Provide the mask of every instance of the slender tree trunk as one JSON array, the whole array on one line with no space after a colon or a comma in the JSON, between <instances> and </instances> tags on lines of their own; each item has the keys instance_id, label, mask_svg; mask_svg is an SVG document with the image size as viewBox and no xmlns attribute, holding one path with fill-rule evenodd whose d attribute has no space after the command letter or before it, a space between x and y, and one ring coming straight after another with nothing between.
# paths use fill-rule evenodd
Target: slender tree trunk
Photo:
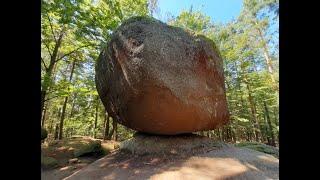
<instances>
[{"instance_id":1,"label":"slender tree trunk","mask_svg":"<svg viewBox=\"0 0 320 180\"><path fill-rule=\"evenodd\" d=\"M109 133L109 120L110 122L109 117L106 111L105 110L105 114L104 118L105 116L104 125L104 138L102 139L107 140L108 139Z\"/></svg>"},{"instance_id":2,"label":"slender tree trunk","mask_svg":"<svg viewBox=\"0 0 320 180\"><path fill-rule=\"evenodd\" d=\"M46 103L44 109L42 116L41 128L42 127L44 127L46 115L48 106L48 103Z\"/></svg>"},{"instance_id":3,"label":"slender tree trunk","mask_svg":"<svg viewBox=\"0 0 320 180\"><path fill-rule=\"evenodd\" d=\"M45 121L47 117L46 113L48 112L45 110L49 108L49 103L51 102L44 100L45 101L44 104L45 104L44 111L42 113L42 120L41 118L42 124L45 124ZM55 67L53 68L51 76L53 77L53 80L51 81L55 82L55 77L56 79L55 73L56 75L57 66L53 66ZM49 86L48 91L49 93L50 91L52 87L53 86Z\"/></svg>"},{"instance_id":4,"label":"slender tree trunk","mask_svg":"<svg viewBox=\"0 0 320 180\"><path fill-rule=\"evenodd\" d=\"M219 140L222 141L223 141L222 130L222 128L219 128L218 131Z\"/></svg>"},{"instance_id":5,"label":"slender tree trunk","mask_svg":"<svg viewBox=\"0 0 320 180\"><path fill-rule=\"evenodd\" d=\"M274 108L274 117L275 125L278 126L279 126L278 117L277 111L275 106ZM277 130L277 142L279 142L279 134Z\"/></svg>"},{"instance_id":6,"label":"slender tree trunk","mask_svg":"<svg viewBox=\"0 0 320 180\"><path fill-rule=\"evenodd\" d=\"M42 91L41 89L41 117L43 112L44 107L44 103L47 91L48 90L43 89ZM41 120L42 122L42 119Z\"/></svg>"},{"instance_id":7,"label":"slender tree trunk","mask_svg":"<svg viewBox=\"0 0 320 180\"><path fill-rule=\"evenodd\" d=\"M266 118L268 123L269 131L271 138L271 145L274 146L275 146L275 139L272 126L269 114L269 111L266 103L264 100L263 104L264 103L265 112L266 114Z\"/></svg>"},{"instance_id":8,"label":"slender tree trunk","mask_svg":"<svg viewBox=\"0 0 320 180\"><path fill-rule=\"evenodd\" d=\"M113 138L116 142L118 139L118 133L117 129L118 131L117 126L117 121L113 121L114 130L113 137Z\"/></svg>"},{"instance_id":9,"label":"slender tree trunk","mask_svg":"<svg viewBox=\"0 0 320 180\"><path fill-rule=\"evenodd\" d=\"M221 128L217 128L215 131L215 133L217 137L219 140L220 141L221 141L220 130L219 129Z\"/></svg>"},{"instance_id":10,"label":"slender tree trunk","mask_svg":"<svg viewBox=\"0 0 320 180\"><path fill-rule=\"evenodd\" d=\"M67 103L68 101L68 96L66 96L64 100L62 112L60 122L59 136L59 140L61 140L63 137L63 127L65 115ZM73 81L72 80L72 79L75 67L76 60L75 59L72 63L71 72L70 71L69 82Z\"/></svg>"},{"instance_id":11,"label":"slender tree trunk","mask_svg":"<svg viewBox=\"0 0 320 180\"><path fill-rule=\"evenodd\" d=\"M98 111L99 101L98 103L99 99L99 96L97 96L96 111L95 117L94 128L94 138L96 138L96 132L98 117Z\"/></svg>"},{"instance_id":12,"label":"slender tree trunk","mask_svg":"<svg viewBox=\"0 0 320 180\"><path fill-rule=\"evenodd\" d=\"M75 101L77 97L77 93L75 93L73 98L71 108L69 117L72 118L73 116L74 111Z\"/></svg>"},{"instance_id":13,"label":"slender tree trunk","mask_svg":"<svg viewBox=\"0 0 320 180\"><path fill-rule=\"evenodd\" d=\"M278 126L279 125L278 122L278 116L277 111L275 106L274 109L274 113L275 125Z\"/></svg>"},{"instance_id":14,"label":"slender tree trunk","mask_svg":"<svg viewBox=\"0 0 320 180\"><path fill-rule=\"evenodd\" d=\"M66 108L68 99L68 97L65 97L64 101L61 115L60 119L59 132L59 139L60 141L63 137L63 127L65 115Z\"/></svg>"},{"instance_id":15,"label":"slender tree trunk","mask_svg":"<svg viewBox=\"0 0 320 180\"><path fill-rule=\"evenodd\" d=\"M203 136L204 136L204 131L200 131L200 135Z\"/></svg>"},{"instance_id":16,"label":"slender tree trunk","mask_svg":"<svg viewBox=\"0 0 320 180\"><path fill-rule=\"evenodd\" d=\"M258 35L262 44L262 48L264 57L266 62L268 73L269 71L270 76L275 88L278 90L276 83L275 85L274 72L271 58L267 45L267 43L264 36L262 31L261 28L258 27L258 20L254 17L253 21L252 22L255 26L256 24L256 29L258 33Z\"/></svg>"},{"instance_id":17,"label":"slender tree trunk","mask_svg":"<svg viewBox=\"0 0 320 180\"><path fill-rule=\"evenodd\" d=\"M267 123L266 113L264 113L264 117L265 123L266 124L265 127L266 136L268 144L270 145L271 143L269 135L268 126L267 128L268 121Z\"/></svg>"},{"instance_id":18,"label":"slender tree trunk","mask_svg":"<svg viewBox=\"0 0 320 180\"><path fill-rule=\"evenodd\" d=\"M115 123L116 123L114 119L112 119L112 128L110 134L109 132L108 140L111 140L113 133L114 135L115 127Z\"/></svg>"},{"instance_id":19,"label":"slender tree trunk","mask_svg":"<svg viewBox=\"0 0 320 180\"><path fill-rule=\"evenodd\" d=\"M266 62L267 68L268 68L268 72L272 75L271 78L272 76L272 81L275 82L275 80L273 76L274 70L273 72L273 67L271 59L269 53L268 49L267 44L264 37L262 32L260 28L257 28L258 34L260 38L262 43L263 51Z\"/></svg>"},{"instance_id":20,"label":"slender tree trunk","mask_svg":"<svg viewBox=\"0 0 320 180\"><path fill-rule=\"evenodd\" d=\"M61 45L64 34L64 27L60 34L58 40L56 41L54 49L50 58L50 63L47 69L46 68L46 73L44 77L46 78L46 80L50 81L52 77L52 73L56 63L57 62L58 52ZM43 83L41 93L41 113L43 112L45 100L46 98L47 92L49 88L50 87L48 83Z\"/></svg>"},{"instance_id":21,"label":"slender tree trunk","mask_svg":"<svg viewBox=\"0 0 320 180\"><path fill-rule=\"evenodd\" d=\"M59 126L60 125L56 124L55 129L54 138L55 140L58 139L58 134L59 136L58 129L59 131Z\"/></svg>"},{"instance_id":22,"label":"slender tree trunk","mask_svg":"<svg viewBox=\"0 0 320 180\"><path fill-rule=\"evenodd\" d=\"M222 137L223 141L226 141L227 137L226 139L226 127L223 127L222 130Z\"/></svg>"},{"instance_id":23,"label":"slender tree trunk","mask_svg":"<svg viewBox=\"0 0 320 180\"><path fill-rule=\"evenodd\" d=\"M233 129L231 129L233 142L236 143L237 139L235 130Z\"/></svg>"},{"instance_id":24,"label":"slender tree trunk","mask_svg":"<svg viewBox=\"0 0 320 180\"><path fill-rule=\"evenodd\" d=\"M221 134L221 140L224 141L224 128L222 127L220 132Z\"/></svg>"},{"instance_id":25,"label":"slender tree trunk","mask_svg":"<svg viewBox=\"0 0 320 180\"><path fill-rule=\"evenodd\" d=\"M278 97L278 94L279 88L277 83L276 82L274 75L274 71L271 58L269 52L266 41L265 40L264 36L261 29L259 28L257 28L258 32L259 35L262 43L263 48L261 49L263 49L263 53L266 61L267 69L268 67L268 72L269 72L272 83L273 89L276 90L277 95Z\"/></svg>"},{"instance_id":26,"label":"slender tree trunk","mask_svg":"<svg viewBox=\"0 0 320 180\"><path fill-rule=\"evenodd\" d=\"M251 137L250 139L250 135L249 131L246 131L246 137L247 139L245 140L250 141Z\"/></svg>"},{"instance_id":27,"label":"slender tree trunk","mask_svg":"<svg viewBox=\"0 0 320 180\"><path fill-rule=\"evenodd\" d=\"M49 126L49 131L48 129L50 135L51 133L52 135L53 129L53 122L54 118L51 118L51 120Z\"/></svg>"},{"instance_id":28,"label":"slender tree trunk","mask_svg":"<svg viewBox=\"0 0 320 180\"><path fill-rule=\"evenodd\" d=\"M238 89L241 93L241 85L242 79L241 81L240 74L242 73L241 68L239 71L236 63L235 61L234 66L236 67L237 81L238 81L237 84ZM245 114L247 114L247 108L245 108L245 102L243 96L243 94L240 94L240 98L241 106L242 107L241 112L245 111ZM248 133L249 129L250 128L246 128L245 130L247 129L247 132L245 133L245 137L247 140L248 142L250 139L250 133ZM236 94L237 96L237 93Z\"/></svg>"},{"instance_id":29,"label":"slender tree trunk","mask_svg":"<svg viewBox=\"0 0 320 180\"><path fill-rule=\"evenodd\" d=\"M215 138L214 134L215 134L213 130L211 131L210 132L210 138L213 138L211 137Z\"/></svg>"},{"instance_id":30,"label":"slender tree trunk","mask_svg":"<svg viewBox=\"0 0 320 180\"><path fill-rule=\"evenodd\" d=\"M226 136L226 141L229 142L230 136L229 127L227 127L225 128Z\"/></svg>"},{"instance_id":31,"label":"slender tree trunk","mask_svg":"<svg viewBox=\"0 0 320 180\"><path fill-rule=\"evenodd\" d=\"M246 84L248 92L248 99L250 106L253 124L254 126L254 132L256 141L259 142L259 133L258 129L260 129L259 124L257 118L256 107L252 96L251 89L250 85L246 82Z\"/></svg>"}]
</instances>

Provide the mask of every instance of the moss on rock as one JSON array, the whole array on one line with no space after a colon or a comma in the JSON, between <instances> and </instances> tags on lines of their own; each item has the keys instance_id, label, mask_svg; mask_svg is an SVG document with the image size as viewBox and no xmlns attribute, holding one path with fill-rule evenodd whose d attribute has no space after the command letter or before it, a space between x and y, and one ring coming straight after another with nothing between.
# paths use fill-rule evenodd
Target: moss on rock
<instances>
[{"instance_id":1,"label":"moss on rock","mask_svg":"<svg viewBox=\"0 0 320 180\"><path fill-rule=\"evenodd\" d=\"M91 141L72 141L75 143L69 143L69 144L74 150L74 157L77 157L89 154L96 154L98 155L103 153L102 147L101 146L101 142L99 141L93 140L89 140Z\"/></svg>"},{"instance_id":2,"label":"moss on rock","mask_svg":"<svg viewBox=\"0 0 320 180\"><path fill-rule=\"evenodd\" d=\"M235 144L236 147L241 147L250 149L261 152L272 155L278 158L279 156L279 150L276 148L272 146L267 145L262 143L254 142L243 142Z\"/></svg>"},{"instance_id":3,"label":"moss on rock","mask_svg":"<svg viewBox=\"0 0 320 180\"><path fill-rule=\"evenodd\" d=\"M55 158L44 156L42 154L41 159L41 166L44 168L53 168L57 166L58 164L58 162Z\"/></svg>"},{"instance_id":4,"label":"moss on rock","mask_svg":"<svg viewBox=\"0 0 320 180\"><path fill-rule=\"evenodd\" d=\"M216 142L209 138L192 134L188 134L172 136L164 136L152 135L137 133L131 139L124 141L120 143L120 150L122 151L129 152L133 154L141 155L154 154L167 154L188 153L192 153L205 150L221 148L223 144Z\"/></svg>"}]
</instances>

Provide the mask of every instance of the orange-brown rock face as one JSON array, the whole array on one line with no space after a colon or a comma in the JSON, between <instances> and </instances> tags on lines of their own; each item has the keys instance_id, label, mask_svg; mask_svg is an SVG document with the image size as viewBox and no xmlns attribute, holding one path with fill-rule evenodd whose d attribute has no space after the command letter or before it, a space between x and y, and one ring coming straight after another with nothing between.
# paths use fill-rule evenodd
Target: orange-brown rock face
<instances>
[{"instance_id":1,"label":"orange-brown rock face","mask_svg":"<svg viewBox=\"0 0 320 180\"><path fill-rule=\"evenodd\" d=\"M130 19L122 24L113 34L107 46L100 55L96 67L96 86L101 99L109 114L120 123L128 127L138 131L156 134L176 134L192 132L204 130L210 130L228 122L229 116L226 99L224 81L222 62L218 52L213 48L215 44L203 36L194 36L178 28L174 28L156 20L138 17Z\"/></svg>"}]
</instances>

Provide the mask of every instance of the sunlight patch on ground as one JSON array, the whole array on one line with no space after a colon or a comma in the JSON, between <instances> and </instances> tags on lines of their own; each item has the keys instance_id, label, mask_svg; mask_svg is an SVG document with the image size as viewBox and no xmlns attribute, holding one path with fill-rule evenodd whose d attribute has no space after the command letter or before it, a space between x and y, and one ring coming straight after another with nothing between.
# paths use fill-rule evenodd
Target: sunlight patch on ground
<instances>
[{"instance_id":1,"label":"sunlight patch on ground","mask_svg":"<svg viewBox=\"0 0 320 180\"><path fill-rule=\"evenodd\" d=\"M258 158L264 161L273 163L277 163L280 161L277 159L271 158L265 155L258 155Z\"/></svg>"},{"instance_id":2,"label":"sunlight patch on ground","mask_svg":"<svg viewBox=\"0 0 320 180\"><path fill-rule=\"evenodd\" d=\"M195 177L202 180L211 179L218 179L230 176L233 176L237 174L243 173L249 169L237 160L230 158L208 158L192 157L180 166L182 167L175 170L169 169L168 171L162 172L154 175L149 179L155 179L159 180L164 179L191 179Z\"/></svg>"}]
</instances>

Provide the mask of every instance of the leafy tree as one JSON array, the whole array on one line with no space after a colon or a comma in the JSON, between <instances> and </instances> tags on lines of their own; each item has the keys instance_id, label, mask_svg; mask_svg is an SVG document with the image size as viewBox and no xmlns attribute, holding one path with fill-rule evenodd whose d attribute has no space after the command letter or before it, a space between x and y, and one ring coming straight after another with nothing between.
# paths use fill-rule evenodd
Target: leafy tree
<instances>
[{"instance_id":1,"label":"leafy tree","mask_svg":"<svg viewBox=\"0 0 320 180\"><path fill-rule=\"evenodd\" d=\"M42 63L41 102L42 118L41 122L42 126L48 126L51 133L58 134L57 138L62 139L64 130L66 131L66 135L83 133L89 135L84 132L94 132L90 135L95 135L98 128L101 113L97 112L103 109L101 102L97 100L97 94L94 82L94 68L95 61L101 50L109 39L113 30L120 25L123 20L132 16L148 14L147 1L143 0L136 1L130 0L99 0L95 1L83 0L76 1L70 0L43 0L41 11L41 46L42 50L41 57ZM74 125L78 125L79 129L75 128Z\"/></svg>"}]
</instances>

